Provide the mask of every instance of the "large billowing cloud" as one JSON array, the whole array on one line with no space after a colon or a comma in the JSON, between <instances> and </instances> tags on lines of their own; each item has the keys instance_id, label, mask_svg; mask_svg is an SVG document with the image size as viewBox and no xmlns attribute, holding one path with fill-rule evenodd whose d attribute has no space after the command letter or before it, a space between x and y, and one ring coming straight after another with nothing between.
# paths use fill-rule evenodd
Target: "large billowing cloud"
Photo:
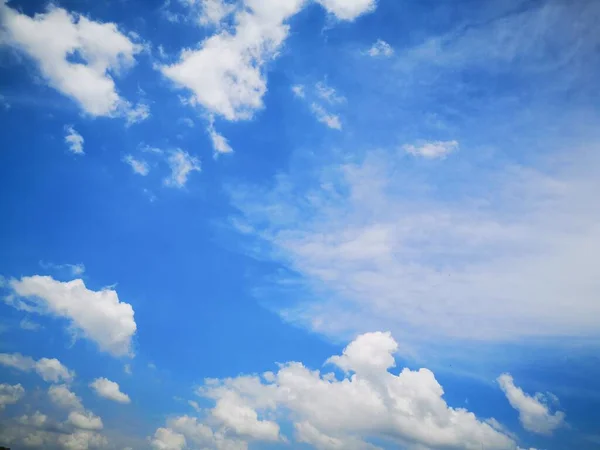
<instances>
[{"instance_id":1,"label":"large billowing cloud","mask_svg":"<svg viewBox=\"0 0 600 450\"><path fill-rule=\"evenodd\" d=\"M519 418L521 423L526 430L536 433L546 435L550 435L556 429L564 425L565 413L561 411L551 412L551 407L549 403L556 401L556 397L540 393L536 393L533 397L528 395L520 388L515 385L513 378L510 374L502 374L498 379L498 383L504 392L511 406L519 412Z\"/></svg>"},{"instance_id":2,"label":"large billowing cloud","mask_svg":"<svg viewBox=\"0 0 600 450\"><path fill-rule=\"evenodd\" d=\"M52 315L69 319L73 330L96 342L101 350L108 352L116 356L132 355L131 341L136 329L133 309L130 304L121 302L115 290L107 288L98 291L94 291L87 288L82 280L78 279L67 282L58 281L49 276L36 276L10 280L9 285L13 292L13 296L9 299L9 303L18 308L39 313Z\"/></svg>"},{"instance_id":3,"label":"large billowing cloud","mask_svg":"<svg viewBox=\"0 0 600 450\"><path fill-rule=\"evenodd\" d=\"M288 20L302 9L308 2L301 0L245 0L236 8L232 8L221 2L204 2L204 23L218 24L225 16L233 14L234 30L220 29L213 35L201 42L198 49L187 49L183 51L177 63L161 67L161 72L179 86L190 90L192 103L201 105L210 112L221 116L228 120L238 120L249 119L255 111L262 107L262 99L267 89L264 65L276 57L289 32ZM373 9L375 5L374 0L355 0L351 1L321 0L321 4L340 19L351 20Z\"/></svg>"},{"instance_id":4,"label":"large billowing cloud","mask_svg":"<svg viewBox=\"0 0 600 450\"><path fill-rule=\"evenodd\" d=\"M143 48L120 32L115 24L96 22L78 14L72 14L59 7L51 6L46 13L36 15L32 18L9 7L2 1L0 5L0 19L2 27L1 42L16 47L36 62L43 76L53 88L76 101L84 111L92 116L105 116L126 115L128 122L142 120L147 116L140 116L130 104L119 96L111 73L117 73L135 64L135 55ZM82 60L77 62L71 59L75 54Z\"/></svg>"},{"instance_id":5,"label":"large billowing cloud","mask_svg":"<svg viewBox=\"0 0 600 450\"><path fill-rule=\"evenodd\" d=\"M443 398L444 391L432 372L426 369L393 371L398 345L389 333L376 332L361 335L348 345L341 355L332 356L327 362L333 370L341 371L344 376L309 369L299 362L281 363L277 372L266 372L261 376L241 376L219 380L210 378L197 392L202 397L212 399L216 405L200 420L187 416L176 417L169 420L166 427L158 429L154 437L154 448L190 449L203 448L218 439L229 439L236 448L246 448L246 442L285 440L291 439L309 444L318 450L379 448L370 439L382 440L408 448L451 449L518 449L517 444L509 434L505 433L495 420L481 420L465 409L450 407ZM276 420L292 421L295 432L294 437L283 437Z\"/></svg>"}]
</instances>

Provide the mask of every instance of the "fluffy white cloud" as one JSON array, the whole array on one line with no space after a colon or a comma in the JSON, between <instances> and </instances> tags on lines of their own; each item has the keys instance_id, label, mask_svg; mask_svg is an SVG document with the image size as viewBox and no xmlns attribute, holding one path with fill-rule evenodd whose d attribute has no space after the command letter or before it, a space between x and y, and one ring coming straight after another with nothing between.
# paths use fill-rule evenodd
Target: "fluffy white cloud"
<instances>
[{"instance_id":1,"label":"fluffy white cloud","mask_svg":"<svg viewBox=\"0 0 600 450\"><path fill-rule=\"evenodd\" d=\"M68 145L71 152L77 154L84 154L83 146L84 142L84 138L76 131L72 125L67 125L69 126L65 126L65 131L66 133L65 137L65 141Z\"/></svg>"},{"instance_id":2,"label":"fluffy white cloud","mask_svg":"<svg viewBox=\"0 0 600 450\"><path fill-rule=\"evenodd\" d=\"M73 264L56 264L49 262L40 261L40 266L45 269L49 270L53 270L60 271L65 270L72 276L81 276L85 271L85 267L83 263Z\"/></svg>"},{"instance_id":3,"label":"fluffy white cloud","mask_svg":"<svg viewBox=\"0 0 600 450\"><path fill-rule=\"evenodd\" d=\"M116 382L109 380L105 378L96 378L90 385L95 391L97 395L116 402L121 403L130 403L130 399L128 395L120 391L120 387Z\"/></svg>"},{"instance_id":4,"label":"fluffy white cloud","mask_svg":"<svg viewBox=\"0 0 600 450\"><path fill-rule=\"evenodd\" d=\"M148 175L150 168L147 162L143 160L139 160L135 158L130 154L129 154L124 157L123 161L130 165L134 173L139 175L144 176Z\"/></svg>"},{"instance_id":5,"label":"fluffy white cloud","mask_svg":"<svg viewBox=\"0 0 600 450\"><path fill-rule=\"evenodd\" d=\"M373 11L376 6L376 0L317 0L328 12L336 16L340 20L354 20L362 15Z\"/></svg>"},{"instance_id":6,"label":"fluffy white cloud","mask_svg":"<svg viewBox=\"0 0 600 450\"><path fill-rule=\"evenodd\" d=\"M161 66L162 73L180 87L190 90L192 94L190 102L204 107L211 113L222 116L228 120L243 120L251 118L256 110L263 108L262 100L267 88L264 66L267 62L275 58L289 33L289 26L286 22L309 2L302 0L245 0L236 8L219 0L205 1L201 2L203 11L200 22L218 24L228 15L233 15L234 29L219 29L217 33L201 42L198 49L184 49L177 64ZM375 8L375 0L322 0L318 2L341 20L353 20L360 15ZM193 6L199 2L189 1Z\"/></svg>"},{"instance_id":7,"label":"fluffy white cloud","mask_svg":"<svg viewBox=\"0 0 600 450\"><path fill-rule=\"evenodd\" d=\"M521 424L527 430L538 434L549 435L557 428L564 425L565 413L561 411L551 413L549 403L556 400L555 396L550 396L550 399L542 393L536 393L533 397L528 395L520 388L515 385L513 378L510 374L502 374L497 380L512 407L518 411Z\"/></svg>"},{"instance_id":8,"label":"fluffy white cloud","mask_svg":"<svg viewBox=\"0 0 600 450\"><path fill-rule=\"evenodd\" d=\"M215 155L226 153L232 153L233 150L225 137L217 132L214 127L214 121L211 117L207 130L212 143Z\"/></svg>"},{"instance_id":9,"label":"fluffy white cloud","mask_svg":"<svg viewBox=\"0 0 600 450\"><path fill-rule=\"evenodd\" d=\"M427 159L443 159L448 155L458 150L459 144L456 140L450 141L437 141L425 142L417 145L407 144L402 147L408 153L415 156L420 156Z\"/></svg>"},{"instance_id":10,"label":"fluffy white cloud","mask_svg":"<svg viewBox=\"0 0 600 450\"><path fill-rule=\"evenodd\" d=\"M123 113L126 120L126 125L129 126L143 121L150 117L151 115L149 106L143 103L141 103L134 107L128 107Z\"/></svg>"},{"instance_id":11,"label":"fluffy white cloud","mask_svg":"<svg viewBox=\"0 0 600 450\"><path fill-rule=\"evenodd\" d=\"M295 96L299 98L305 98L306 95L305 90L305 86L301 85L293 85L291 89Z\"/></svg>"},{"instance_id":12,"label":"fluffy white cloud","mask_svg":"<svg viewBox=\"0 0 600 450\"><path fill-rule=\"evenodd\" d=\"M393 55L394 51L392 47L386 42L380 39L378 39L368 51L368 55L372 57L389 57Z\"/></svg>"},{"instance_id":13,"label":"fluffy white cloud","mask_svg":"<svg viewBox=\"0 0 600 450\"><path fill-rule=\"evenodd\" d=\"M23 396L25 392L24 388L20 384L12 385L4 383L0 383L0 411L3 410L6 405L14 404L18 402Z\"/></svg>"},{"instance_id":14,"label":"fluffy white cloud","mask_svg":"<svg viewBox=\"0 0 600 450\"><path fill-rule=\"evenodd\" d=\"M99 417L88 411L71 411L68 416L67 422L77 428L82 430L93 431L97 431L102 429L103 425L102 421Z\"/></svg>"},{"instance_id":15,"label":"fluffy white cloud","mask_svg":"<svg viewBox=\"0 0 600 450\"><path fill-rule=\"evenodd\" d=\"M49 387L48 392L49 397L53 403L62 408L69 410L84 410L83 405L80 398L74 393L65 385L53 385Z\"/></svg>"},{"instance_id":16,"label":"fluffy white cloud","mask_svg":"<svg viewBox=\"0 0 600 450\"><path fill-rule=\"evenodd\" d=\"M180 450L186 447L186 439L182 434L174 432L174 431L168 428L158 428L155 433L153 438L151 444L154 449L161 450Z\"/></svg>"},{"instance_id":17,"label":"fluffy white cloud","mask_svg":"<svg viewBox=\"0 0 600 450\"><path fill-rule=\"evenodd\" d=\"M37 361L30 357L24 356L19 353L8 354L6 353L0 353L0 364L12 368L27 372L34 371L45 381L57 383L61 381L70 382L74 379L75 373L67 368L57 359L42 358Z\"/></svg>"},{"instance_id":18,"label":"fluffy white cloud","mask_svg":"<svg viewBox=\"0 0 600 450\"><path fill-rule=\"evenodd\" d=\"M82 279L78 279L67 282L58 281L49 276L37 276L23 277L19 280L13 279L8 282L18 300L12 299L12 303L15 307L28 310L32 309L39 313L53 315L71 320L71 327L97 343L100 349L116 356L132 355L131 340L136 330L133 307L129 304L120 301L117 294L113 289L107 288L97 291L87 289Z\"/></svg>"},{"instance_id":19,"label":"fluffy white cloud","mask_svg":"<svg viewBox=\"0 0 600 450\"><path fill-rule=\"evenodd\" d=\"M248 446L246 441L228 437L223 430L215 432L208 426L202 423L198 422L197 418L187 416L173 417L168 422L167 427L162 427L157 429L152 439L151 444L154 449L163 450L202 449L208 448L219 450L247 450Z\"/></svg>"},{"instance_id":20,"label":"fluffy white cloud","mask_svg":"<svg viewBox=\"0 0 600 450\"><path fill-rule=\"evenodd\" d=\"M243 448L252 440L268 441L288 440L280 435L279 425L270 418L290 421L294 424L296 441L310 444L319 450L342 449L364 450L379 448L368 441L375 439L410 448L478 450L482 448L516 450L518 445L510 435L497 429L465 409L449 407L443 398L444 391L431 371L403 369L397 374L389 371L395 366L394 354L399 346L389 333L376 332L359 336L346 347L341 355L332 356L326 363L336 366L346 374L342 377L310 369L298 362L281 363L277 372L266 372L261 376L241 376L220 380L208 378L196 393L215 402L215 407L206 411L202 422L187 416L170 419L166 428L157 429L155 440L164 436L170 439L176 436L177 448L204 448L220 434L236 442Z\"/></svg>"},{"instance_id":21,"label":"fluffy white cloud","mask_svg":"<svg viewBox=\"0 0 600 450\"><path fill-rule=\"evenodd\" d=\"M117 92L114 81L109 73L117 73L133 65L135 61L134 56L142 48L120 32L115 24L96 22L77 14L71 14L62 8L50 6L46 13L36 15L32 18L9 7L3 1L0 5L3 30L3 42L21 50L36 62L50 86L77 101L83 110L93 116L112 116L129 113L131 105L121 98ZM82 60L75 62L70 59L74 54Z\"/></svg>"},{"instance_id":22,"label":"fluffy white cloud","mask_svg":"<svg viewBox=\"0 0 600 450\"><path fill-rule=\"evenodd\" d=\"M171 152L167 158L167 162L170 166L171 172L170 176L164 180L164 184L171 187L182 188L186 183L192 171L201 171L199 159L193 156L192 156L187 152L181 149L178 149Z\"/></svg>"},{"instance_id":23,"label":"fluffy white cloud","mask_svg":"<svg viewBox=\"0 0 600 450\"><path fill-rule=\"evenodd\" d=\"M316 103L312 103L311 110L319 122L324 124L330 128L338 130L342 130L342 125L339 116L335 114L327 112L322 106Z\"/></svg>"}]
</instances>

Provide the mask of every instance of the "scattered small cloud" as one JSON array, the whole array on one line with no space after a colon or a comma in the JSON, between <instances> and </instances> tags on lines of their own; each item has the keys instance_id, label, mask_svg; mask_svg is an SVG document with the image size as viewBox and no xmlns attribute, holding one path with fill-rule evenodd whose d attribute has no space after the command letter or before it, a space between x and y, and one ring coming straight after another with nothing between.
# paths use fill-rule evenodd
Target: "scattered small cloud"
<instances>
[{"instance_id":1,"label":"scattered small cloud","mask_svg":"<svg viewBox=\"0 0 600 450\"><path fill-rule=\"evenodd\" d=\"M131 365L129 364L125 364L124 367L124 371L127 375L131 375L132 373Z\"/></svg>"},{"instance_id":2,"label":"scattered small cloud","mask_svg":"<svg viewBox=\"0 0 600 450\"><path fill-rule=\"evenodd\" d=\"M217 156L220 154L232 153L233 150L225 137L217 132L214 127L214 120L211 116L207 130L213 146L214 151L214 155Z\"/></svg>"},{"instance_id":3,"label":"scattered small cloud","mask_svg":"<svg viewBox=\"0 0 600 450\"><path fill-rule=\"evenodd\" d=\"M69 272L71 276L77 277L83 275L85 271L85 267L83 263L73 264L56 264L49 262L40 261L39 263L41 268L48 270L61 271L65 271Z\"/></svg>"},{"instance_id":4,"label":"scattered small cloud","mask_svg":"<svg viewBox=\"0 0 600 450\"><path fill-rule=\"evenodd\" d=\"M304 85L296 84L298 85L293 85L291 89L295 96L299 98L305 98L306 94L305 93L305 87Z\"/></svg>"},{"instance_id":5,"label":"scattered small cloud","mask_svg":"<svg viewBox=\"0 0 600 450\"><path fill-rule=\"evenodd\" d=\"M334 88L329 86L324 82L318 82L315 86L315 91L317 96L322 100L330 104L342 103L346 101L345 97L341 96L337 92Z\"/></svg>"},{"instance_id":6,"label":"scattered small cloud","mask_svg":"<svg viewBox=\"0 0 600 450\"><path fill-rule=\"evenodd\" d=\"M0 353L0 365L8 367L25 372L35 371L44 381L56 383L61 381L69 383L74 379L75 373L62 364L58 359L41 358L37 361L30 357L17 353L7 354L9 353Z\"/></svg>"},{"instance_id":7,"label":"scattered small cloud","mask_svg":"<svg viewBox=\"0 0 600 450\"><path fill-rule=\"evenodd\" d=\"M311 106L311 110L319 122L324 124L330 128L338 130L342 130L342 125L340 119L338 115L327 112L322 106L314 102Z\"/></svg>"},{"instance_id":8,"label":"scattered small cloud","mask_svg":"<svg viewBox=\"0 0 600 450\"><path fill-rule=\"evenodd\" d=\"M70 151L75 154L84 154L83 146L84 142L84 138L76 131L72 125L66 125L65 128L66 135L65 136L65 141L68 146Z\"/></svg>"},{"instance_id":9,"label":"scattered small cloud","mask_svg":"<svg viewBox=\"0 0 600 450\"><path fill-rule=\"evenodd\" d=\"M555 394L545 395L541 393L536 393L533 397L528 395L520 388L515 385L513 378L510 374L504 373L497 380L512 407L519 412L519 419L523 427L527 430L534 433L545 435L551 435L554 430L564 425L565 413L561 411L552 412L549 403L558 403Z\"/></svg>"},{"instance_id":10,"label":"scattered small cloud","mask_svg":"<svg viewBox=\"0 0 600 450\"><path fill-rule=\"evenodd\" d=\"M41 325L26 318L25 318L21 320L19 325L21 329L28 331L37 331L41 329Z\"/></svg>"},{"instance_id":11,"label":"scattered small cloud","mask_svg":"<svg viewBox=\"0 0 600 450\"><path fill-rule=\"evenodd\" d=\"M139 147L142 152L157 154L163 154L164 152L162 149L145 144Z\"/></svg>"},{"instance_id":12,"label":"scattered small cloud","mask_svg":"<svg viewBox=\"0 0 600 450\"><path fill-rule=\"evenodd\" d=\"M0 412L4 409L6 405L16 404L23 396L25 392L24 388L20 384L12 385L4 383L0 383Z\"/></svg>"},{"instance_id":13,"label":"scattered small cloud","mask_svg":"<svg viewBox=\"0 0 600 450\"><path fill-rule=\"evenodd\" d=\"M190 128L193 128L195 125L194 121L191 119L187 117L184 117L179 120L183 125L184 125Z\"/></svg>"},{"instance_id":14,"label":"scattered small cloud","mask_svg":"<svg viewBox=\"0 0 600 450\"><path fill-rule=\"evenodd\" d=\"M450 141L433 141L425 142L415 145L407 144L402 147L405 152L414 156L419 156L428 159L444 159L450 154L458 150L460 144L455 139Z\"/></svg>"},{"instance_id":15,"label":"scattered small cloud","mask_svg":"<svg viewBox=\"0 0 600 450\"><path fill-rule=\"evenodd\" d=\"M367 52L369 56L374 57L391 57L394 52L393 48L386 42L380 39L379 38Z\"/></svg>"},{"instance_id":16,"label":"scattered small cloud","mask_svg":"<svg viewBox=\"0 0 600 450\"><path fill-rule=\"evenodd\" d=\"M106 378L97 378L89 385L95 391L98 396L120 403L126 404L131 402L129 396L121 391L119 384Z\"/></svg>"},{"instance_id":17,"label":"scattered small cloud","mask_svg":"<svg viewBox=\"0 0 600 450\"><path fill-rule=\"evenodd\" d=\"M188 404L198 413L202 412L201 411L201 409L199 405L196 401L190 400L189 399Z\"/></svg>"},{"instance_id":18,"label":"scattered small cloud","mask_svg":"<svg viewBox=\"0 0 600 450\"><path fill-rule=\"evenodd\" d=\"M164 181L165 186L180 188L184 187L191 173L195 171L200 171L200 163L198 159L182 149L178 149L171 151L167 159L167 163L170 165L171 173Z\"/></svg>"},{"instance_id":19,"label":"scattered small cloud","mask_svg":"<svg viewBox=\"0 0 600 450\"><path fill-rule=\"evenodd\" d=\"M143 176L147 176L150 170L149 164L146 161L137 159L130 154L127 154L123 159L124 162L130 165L134 173Z\"/></svg>"},{"instance_id":20,"label":"scattered small cloud","mask_svg":"<svg viewBox=\"0 0 600 450\"><path fill-rule=\"evenodd\" d=\"M143 103L139 103L136 107L132 108L127 108L124 114L126 121L126 126L130 126L137 123L141 122L147 119L151 116L150 109L148 105Z\"/></svg>"}]
</instances>

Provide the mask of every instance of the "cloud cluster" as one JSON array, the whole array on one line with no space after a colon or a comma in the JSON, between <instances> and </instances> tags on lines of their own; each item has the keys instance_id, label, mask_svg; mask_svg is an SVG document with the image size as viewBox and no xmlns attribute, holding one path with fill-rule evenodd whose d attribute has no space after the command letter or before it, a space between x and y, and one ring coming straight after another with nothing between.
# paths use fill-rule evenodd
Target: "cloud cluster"
<instances>
[{"instance_id":1,"label":"cloud cluster","mask_svg":"<svg viewBox=\"0 0 600 450\"><path fill-rule=\"evenodd\" d=\"M44 381L56 383L63 381L69 383L74 379L75 373L62 364L58 359L41 358L37 361L30 357L17 353L7 354L9 353L0 353L0 365L26 372L35 371Z\"/></svg>"},{"instance_id":2,"label":"cloud cluster","mask_svg":"<svg viewBox=\"0 0 600 450\"><path fill-rule=\"evenodd\" d=\"M116 356L132 355L131 341L136 329L133 309L130 304L120 301L115 290L107 288L97 291L89 290L82 280L78 279L67 282L58 281L49 276L34 276L9 280L9 286L13 292L12 296L8 298L8 303L19 309L44 314L52 315L69 319L73 330L81 333L87 338L97 343L100 349Z\"/></svg>"},{"instance_id":3,"label":"cloud cluster","mask_svg":"<svg viewBox=\"0 0 600 450\"><path fill-rule=\"evenodd\" d=\"M14 404L18 402L23 396L25 391L21 384L12 385L4 383L0 383L0 412L4 409L6 405Z\"/></svg>"},{"instance_id":4,"label":"cloud cluster","mask_svg":"<svg viewBox=\"0 0 600 450\"><path fill-rule=\"evenodd\" d=\"M199 396L214 400L215 406L207 412L202 422L188 416L171 418L166 427L158 429L154 437L154 447L158 449L204 448L211 439L227 439L240 441L235 448L246 448L246 443L252 441L286 441L275 418L293 422L295 432L294 440L309 444L318 450L345 449L379 449L370 439L381 440L409 448L452 449L518 449L513 437L492 426L465 409L449 407L443 398L444 391L431 371L403 369L397 374L390 371L394 366L398 345L389 333L375 332L359 336L346 347L341 355L332 356L326 363L339 374L310 369L298 362L281 363L277 372L266 372L261 376L241 376L219 380L209 378L197 391Z\"/></svg>"},{"instance_id":5,"label":"cloud cluster","mask_svg":"<svg viewBox=\"0 0 600 450\"><path fill-rule=\"evenodd\" d=\"M0 6L0 20L3 28L2 41L19 49L36 62L42 74L53 88L78 102L81 108L92 116L108 116L125 115L129 122L139 121L148 116L140 110L132 109L130 104L119 96L113 78L109 73L117 73L135 64L135 54L141 51L141 46L132 42L129 38L120 32L115 24L95 22L83 16L70 13L59 7L51 6L46 13L36 14L33 18L18 12L2 2ZM75 143L75 152L81 146Z\"/></svg>"},{"instance_id":6,"label":"cloud cluster","mask_svg":"<svg viewBox=\"0 0 600 450\"><path fill-rule=\"evenodd\" d=\"M181 188L185 185L189 177L192 172L201 170L200 161L195 157L191 155L187 152L181 149L177 149L170 152L169 156L167 158L167 162L170 167L171 173L164 181L165 186Z\"/></svg>"},{"instance_id":7,"label":"cloud cluster","mask_svg":"<svg viewBox=\"0 0 600 450\"><path fill-rule=\"evenodd\" d=\"M181 52L179 61L174 64L162 66L160 71L177 85L192 92L191 103L200 105L212 114L219 115L228 120L242 120L251 118L256 110L262 108L262 100L267 88L264 65L276 57L289 32L288 20L302 9L307 2L303 0L268 1L260 0L244 0L239 8L233 8L224 1L202 2L204 13L201 17L201 22L215 24L219 24L226 16L233 15L234 30L218 29L216 33L201 42L198 49L187 49ZM375 0L355 0L351 1L329 0L320 0L319 3L340 20L353 20L359 16L375 8Z\"/></svg>"}]
</instances>

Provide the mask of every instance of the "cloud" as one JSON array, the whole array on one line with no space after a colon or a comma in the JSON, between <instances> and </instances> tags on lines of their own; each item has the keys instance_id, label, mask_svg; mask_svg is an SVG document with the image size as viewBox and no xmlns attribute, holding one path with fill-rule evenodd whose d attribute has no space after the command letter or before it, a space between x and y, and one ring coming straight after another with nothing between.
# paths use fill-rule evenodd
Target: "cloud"
<instances>
[{"instance_id":1,"label":"cloud","mask_svg":"<svg viewBox=\"0 0 600 450\"><path fill-rule=\"evenodd\" d=\"M106 288L96 291L87 289L82 279L78 279L67 282L58 281L49 276L35 276L23 277L19 280L13 279L9 281L9 285L17 299L12 300L14 306L20 309L34 309L36 313L52 315L69 319L72 331L80 332L87 338L95 341L100 349L116 356L132 355L131 341L137 327L134 318L134 311L130 304L121 302L115 290Z\"/></svg>"},{"instance_id":2,"label":"cloud","mask_svg":"<svg viewBox=\"0 0 600 450\"><path fill-rule=\"evenodd\" d=\"M4 383L0 383L0 412L4 409L6 405L14 404L18 402L23 396L25 392L24 388L20 384L12 385Z\"/></svg>"},{"instance_id":3,"label":"cloud","mask_svg":"<svg viewBox=\"0 0 600 450\"><path fill-rule=\"evenodd\" d=\"M315 86L315 91L317 96L322 100L330 104L343 103L346 99L342 96L338 95L337 91L332 87L328 86L325 82L318 82Z\"/></svg>"},{"instance_id":4,"label":"cloud","mask_svg":"<svg viewBox=\"0 0 600 450\"><path fill-rule=\"evenodd\" d=\"M171 170L171 175L163 181L165 185L171 187L182 188L187 182L189 175L194 171L201 171L199 160L196 157L192 156L187 152L180 149L170 152L167 161Z\"/></svg>"},{"instance_id":5,"label":"cloud","mask_svg":"<svg viewBox=\"0 0 600 450\"><path fill-rule=\"evenodd\" d=\"M275 58L289 33L288 20L302 9L307 2L300 0L277 1L245 0L241 6L234 11L221 1L206 1L201 3L206 14L201 16L205 22L214 24L221 21L226 15L233 14L232 21L235 25L233 29L219 29L216 33L201 42L198 49L186 49L182 51L178 62L160 67L161 72L179 87L191 91L190 103L204 107L207 111L231 121L251 119L255 112L263 107L263 97L267 89L267 84L264 65ZM360 15L375 8L375 0L323 0L318 2L340 20L353 20Z\"/></svg>"},{"instance_id":6,"label":"cloud","mask_svg":"<svg viewBox=\"0 0 600 450\"><path fill-rule=\"evenodd\" d=\"M19 353L7 354L9 353L0 353L0 364L9 367L26 372L35 371L44 381L57 383L61 381L70 382L74 379L75 373L62 364L58 359L41 358L37 361L30 357L24 356Z\"/></svg>"},{"instance_id":7,"label":"cloud","mask_svg":"<svg viewBox=\"0 0 600 450\"><path fill-rule=\"evenodd\" d=\"M67 422L77 428L82 430L93 431L97 431L103 429L103 424L101 419L97 416L90 412L71 411L68 416Z\"/></svg>"},{"instance_id":8,"label":"cloud","mask_svg":"<svg viewBox=\"0 0 600 450\"><path fill-rule=\"evenodd\" d=\"M368 51L368 55L372 57L391 57L394 52L393 48L386 42L380 39L378 39Z\"/></svg>"},{"instance_id":9,"label":"cloud","mask_svg":"<svg viewBox=\"0 0 600 450\"><path fill-rule=\"evenodd\" d=\"M150 169L149 165L146 161L142 160L135 159L130 153L124 157L123 161L130 165L134 173L139 175L144 176L148 175Z\"/></svg>"},{"instance_id":10,"label":"cloud","mask_svg":"<svg viewBox=\"0 0 600 450\"><path fill-rule=\"evenodd\" d=\"M312 103L311 110L319 122L324 124L330 128L338 130L342 130L342 125L340 119L338 115L327 112L322 106L316 103Z\"/></svg>"},{"instance_id":11,"label":"cloud","mask_svg":"<svg viewBox=\"0 0 600 450\"><path fill-rule=\"evenodd\" d=\"M551 435L554 430L564 425L565 413L561 411L550 413L549 398L543 394L537 392L534 397L528 395L520 388L515 386L513 378L510 374L502 374L497 380L512 407L519 412L519 419L522 425L526 430L543 435ZM556 399L552 394L551 399Z\"/></svg>"},{"instance_id":12,"label":"cloud","mask_svg":"<svg viewBox=\"0 0 600 450\"><path fill-rule=\"evenodd\" d=\"M84 138L76 131L72 125L66 125L65 128L66 135L65 136L65 141L68 145L71 152L75 154L84 154L83 147L84 142Z\"/></svg>"},{"instance_id":13,"label":"cloud","mask_svg":"<svg viewBox=\"0 0 600 450\"><path fill-rule=\"evenodd\" d=\"M147 119L151 116L150 109L148 105L141 103L134 107L130 107L125 110L124 114L126 121L126 125L129 126L143 121Z\"/></svg>"},{"instance_id":14,"label":"cloud","mask_svg":"<svg viewBox=\"0 0 600 450\"><path fill-rule=\"evenodd\" d=\"M69 390L68 386L64 385L51 385L48 390L48 394L52 402L56 405L62 408L69 410L84 410L83 405L80 399L76 394Z\"/></svg>"},{"instance_id":15,"label":"cloud","mask_svg":"<svg viewBox=\"0 0 600 450\"><path fill-rule=\"evenodd\" d=\"M131 108L130 104L118 95L113 78L108 73L116 74L135 63L134 55L141 51L142 47L134 43L118 30L114 23L102 23L93 21L79 14L72 14L61 8L51 5L46 13L36 14L33 18L18 12L2 3L0 7L0 18L3 28L3 42L19 49L35 61L49 85L63 94L75 100L84 111L92 116L113 116L127 114ZM74 54L80 61L72 61Z\"/></svg>"},{"instance_id":16,"label":"cloud","mask_svg":"<svg viewBox=\"0 0 600 450\"><path fill-rule=\"evenodd\" d=\"M226 2L223 0L184 0L190 3L200 5L200 12L198 19L199 24L204 25L208 25L219 26L224 19L235 11L235 4Z\"/></svg>"},{"instance_id":17,"label":"cloud","mask_svg":"<svg viewBox=\"0 0 600 450\"><path fill-rule=\"evenodd\" d=\"M364 14L374 11L376 7L376 0L317 0L326 10L340 20L347 20L352 21Z\"/></svg>"},{"instance_id":18,"label":"cloud","mask_svg":"<svg viewBox=\"0 0 600 450\"><path fill-rule=\"evenodd\" d=\"M425 142L418 145L407 144L402 147L408 153L414 156L419 156L428 159L443 159L448 155L458 150L459 146L458 142L454 140L450 141L437 141Z\"/></svg>"},{"instance_id":19,"label":"cloud","mask_svg":"<svg viewBox=\"0 0 600 450\"><path fill-rule=\"evenodd\" d=\"M172 430L167 428L158 428L155 433L151 443L152 448L159 450L180 450L185 448L186 444L186 440L183 435Z\"/></svg>"},{"instance_id":20,"label":"cloud","mask_svg":"<svg viewBox=\"0 0 600 450\"><path fill-rule=\"evenodd\" d=\"M71 276L81 276L85 271L85 267L83 263L73 264L56 264L49 262L40 261L40 266L45 269L50 270L55 270L59 271L66 270L70 273Z\"/></svg>"},{"instance_id":21,"label":"cloud","mask_svg":"<svg viewBox=\"0 0 600 450\"><path fill-rule=\"evenodd\" d=\"M410 370L406 368L393 372L398 345L390 333L376 332L359 336L346 347L341 355L334 355L326 362L334 369L341 369L343 376L309 369L299 362L281 363L277 372L266 372L261 376L255 375L221 379L209 379L196 391L200 396L214 401L216 406L205 411L205 417L202 421L186 416L171 418L165 427L156 431L155 440L163 442L172 438L182 449L193 440L197 447L208 447L210 440L223 433L231 439L245 443L255 440L263 441L286 440L280 434L279 426L272 418L293 423L296 441L308 443L319 450L342 449L362 450L379 448L370 442L371 439L406 448L453 449L473 450L482 448L516 450L517 446L512 437L496 429L467 410L448 406L443 398L444 390L429 369ZM170 448L165 444L154 448Z\"/></svg>"},{"instance_id":22,"label":"cloud","mask_svg":"<svg viewBox=\"0 0 600 450\"><path fill-rule=\"evenodd\" d=\"M293 85L291 89L295 96L299 98L305 98L305 86L301 85Z\"/></svg>"},{"instance_id":23,"label":"cloud","mask_svg":"<svg viewBox=\"0 0 600 450\"><path fill-rule=\"evenodd\" d=\"M585 147L570 146L567 166L558 153L545 168L512 164L489 167L480 166L448 168L444 175L417 173L401 152L370 151L353 157L346 151L343 159L321 155L317 166L310 159L280 175L274 188L245 186L232 189L232 201L241 213L232 218L232 226L253 243L249 255L277 262L286 268L268 282L269 297L279 299L264 302L288 321L336 339L346 339L358 333L386 326L405 344L424 348L454 339L474 342L513 341L529 337L568 336L594 336L598 330L600 282L595 272L600 252L600 216L591 193L600 189L597 173L600 159Z\"/></svg>"},{"instance_id":24,"label":"cloud","mask_svg":"<svg viewBox=\"0 0 600 450\"><path fill-rule=\"evenodd\" d=\"M29 331L37 331L41 329L41 325L26 318L25 318L20 321L19 325L21 329Z\"/></svg>"},{"instance_id":25,"label":"cloud","mask_svg":"<svg viewBox=\"0 0 600 450\"><path fill-rule=\"evenodd\" d=\"M98 396L120 403L126 404L131 402L129 396L122 392L120 390L119 384L113 381L104 378L96 378L90 385L95 391Z\"/></svg>"},{"instance_id":26,"label":"cloud","mask_svg":"<svg viewBox=\"0 0 600 450\"><path fill-rule=\"evenodd\" d=\"M206 130L208 131L213 147L215 156L220 154L231 153L234 151L229 144L227 139L222 135L217 132L214 127L214 121L212 117Z\"/></svg>"}]
</instances>

